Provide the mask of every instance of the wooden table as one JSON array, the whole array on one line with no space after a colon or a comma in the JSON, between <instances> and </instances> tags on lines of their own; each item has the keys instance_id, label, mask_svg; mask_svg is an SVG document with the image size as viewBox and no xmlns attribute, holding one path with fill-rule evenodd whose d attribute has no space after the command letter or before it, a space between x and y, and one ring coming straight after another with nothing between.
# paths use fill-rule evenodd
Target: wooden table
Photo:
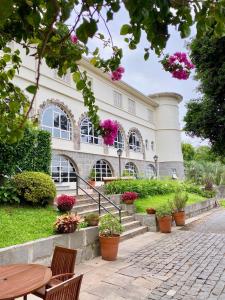
<instances>
[{"instance_id":1,"label":"wooden table","mask_svg":"<svg viewBox=\"0 0 225 300\"><path fill-rule=\"evenodd\" d=\"M36 290L41 287L46 285L50 280L52 276L52 272L49 268L42 265L32 264L15 264L13 265L0 266L0 300L11 300L18 297L26 295Z\"/></svg>"}]
</instances>

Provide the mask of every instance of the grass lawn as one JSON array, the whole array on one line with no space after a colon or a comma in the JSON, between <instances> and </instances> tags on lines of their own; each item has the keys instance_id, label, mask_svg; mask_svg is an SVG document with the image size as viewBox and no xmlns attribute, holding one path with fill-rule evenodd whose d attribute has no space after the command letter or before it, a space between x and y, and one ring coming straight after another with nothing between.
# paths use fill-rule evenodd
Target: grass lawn
<instances>
[{"instance_id":1,"label":"grass lawn","mask_svg":"<svg viewBox=\"0 0 225 300\"><path fill-rule=\"evenodd\" d=\"M51 207L42 208L38 207L16 206L9 206L1 205L0 208L0 248L6 247L12 245L18 244L41 238L47 237L53 234L53 224L56 218L57 212Z\"/></svg>"},{"instance_id":2,"label":"grass lawn","mask_svg":"<svg viewBox=\"0 0 225 300\"><path fill-rule=\"evenodd\" d=\"M157 209L160 205L167 203L168 200L172 200L175 194L173 193L169 194L163 195L147 196L149 197L139 199L134 202L137 210L137 212L146 212L146 208L153 208ZM203 200L207 199L197 194L188 193L188 200L187 205L202 201Z\"/></svg>"}]
</instances>

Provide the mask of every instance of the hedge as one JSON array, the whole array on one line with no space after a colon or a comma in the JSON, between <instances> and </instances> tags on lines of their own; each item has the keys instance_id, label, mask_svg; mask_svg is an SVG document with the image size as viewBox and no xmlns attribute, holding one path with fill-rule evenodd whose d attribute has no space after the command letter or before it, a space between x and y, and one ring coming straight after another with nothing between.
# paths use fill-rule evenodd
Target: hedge
<instances>
[{"instance_id":1,"label":"hedge","mask_svg":"<svg viewBox=\"0 0 225 300\"><path fill-rule=\"evenodd\" d=\"M23 171L34 171L43 172L48 174L50 173L51 153L51 137L50 133L37 128L27 127L25 130L23 139L19 142L15 144L10 144L0 143L0 174L8 175L12 175L18 172L19 168Z\"/></svg>"}]
</instances>

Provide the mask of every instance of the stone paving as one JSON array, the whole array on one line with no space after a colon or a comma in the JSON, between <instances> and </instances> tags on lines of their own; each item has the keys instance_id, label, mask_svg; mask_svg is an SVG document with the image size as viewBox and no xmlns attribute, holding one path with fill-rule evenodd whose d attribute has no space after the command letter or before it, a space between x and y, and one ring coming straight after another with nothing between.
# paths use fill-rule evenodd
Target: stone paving
<instances>
[{"instance_id":1,"label":"stone paving","mask_svg":"<svg viewBox=\"0 0 225 300\"><path fill-rule=\"evenodd\" d=\"M107 262L97 258L77 266L75 270L77 274L84 273L84 278L81 291L80 300L98 300L103 299L110 300L134 299L139 300L143 299L156 300L180 299L184 300L219 299L225 300L225 210L218 209L195 218L195 222L178 231L175 227L171 234L167 234L153 233L149 232L142 235L126 241L120 244L119 259L114 262ZM214 232L216 227L219 233ZM36 299L29 296L28 299Z\"/></svg>"}]
</instances>

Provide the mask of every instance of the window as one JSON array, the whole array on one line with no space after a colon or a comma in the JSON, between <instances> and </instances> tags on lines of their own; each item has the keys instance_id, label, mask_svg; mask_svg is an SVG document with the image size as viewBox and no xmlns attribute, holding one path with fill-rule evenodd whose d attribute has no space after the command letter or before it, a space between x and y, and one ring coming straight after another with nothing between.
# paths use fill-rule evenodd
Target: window
<instances>
[{"instance_id":1,"label":"window","mask_svg":"<svg viewBox=\"0 0 225 300\"><path fill-rule=\"evenodd\" d=\"M69 72L68 72L64 75L61 77L58 75L58 70L55 70L55 78L58 80L63 81L69 84L71 83L71 76Z\"/></svg>"},{"instance_id":2,"label":"window","mask_svg":"<svg viewBox=\"0 0 225 300\"><path fill-rule=\"evenodd\" d=\"M136 108L135 101L134 101L130 99L128 99L128 112L132 113L130 114L135 114L136 112Z\"/></svg>"},{"instance_id":3,"label":"window","mask_svg":"<svg viewBox=\"0 0 225 300\"><path fill-rule=\"evenodd\" d=\"M153 123L153 111L149 109L147 110L148 114L148 121L152 123Z\"/></svg>"},{"instance_id":4,"label":"window","mask_svg":"<svg viewBox=\"0 0 225 300\"><path fill-rule=\"evenodd\" d=\"M122 108L122 94L118 93L120 92L114 91L114 96L113 94L114 98L114 106L121 108Z\"/></svg>"},{"instance_id":5,"label":"window","mask_svg":"<svg viewBox=\"0 0 225 300\"><path fill-rule=\"evenodd\" d=\"M53 137L58 138L69 140L73 139L72 138L72 132L71 123L69 118L65 112L60 108L54 105L49 105L44 111L42 117L41 125L42 129L49 131L52 135Z\"/></svg>"},{"instance_id":6,"label":"window","mask_svg":"<svg viewBox=\"0 0 225 300\"><path fill-rule=\"evenodd\" d=\"M156 173L155 168L152 164L148 164L150 165L147 165L145 172L145 175L146 177L152 179L150 178L154 178L156 177Z\"/></svg>"},{"instance_id":7,"label":"window","mask_svg":"<svg viewBox=\"0 0 225 300\"><path fill-rule=\"evenodd\" d=\"M151 141L151 150L154 151L154 141Z\"/></svg>"},{"instance_id":8,"label":"window","mask_svg":"<svg viewBox=\"0 0 225 300\"><path fill-rule=\"evenodd\" d=\"M112 170L108 162L104 160L98 160L95 165L94 164L93 170L95 174L95 181L103 181L103 178L106 177L112 177Z\"/></svg>"},{"instance_id":9,"label":"window","mask_svg":"<svg viewBox=\"0 0 225 300\"><path fill-rule=\"evenodd\" d=\"M137 177L138 173L137 168L135 164L131 162L128 162L125 166L125 175Z\"/></svg>"},{"instance_id":10,"label":"window","mask_svg":"<svg viewBox=\"0 0 225 300\"><path fill-rule=\"evenodd\" d=\"M118 149L124 149L124 138L120 130L118 130L118 133L116 138L114 142L114 147Z\"/></svg>"},{"instance_id":11,"label":"window","mask_svg":"<svg viewBox=\"0 0 225 300\"><path fill-rule=\"evenodd\" d=\"M149 150L149 142L147 138L145 141L145 144L146 150Z\"/></svg>"},{"instance_id":12,"label":"window","mask_svg":"<svg viewBox=\"0 0 225 300\"><path fill-rule=\"evenodd\" d=\"M67 158L63 156L59 155L53 155L51 165L51 172L53 180L57 183L76 182L77 180L76 175L76 171L74 166L72 162Z\"/></svg>"},{"instance_id":13,"label":"window","mask_svg":"<svg viewBox=\"0 0 225 300\"><path fill-rule=\"evenodd\" d=\"M102 142L102 138L100 136L99 137L95 131L93 126L89 119L90 118L86 118L82 120L80 127L81 138L81 142L85 143L96 144L101 144Z\"/></svg>"},{"instance_id":14,"label":"window","mask_svg":"<svg viewBox=\"0 0 225 300\"><path fill-rule=\"evenodd\" d=\"M133 130L130 134L129 139L129 149L134 151L137 152L141 152L141 145L140 140L136 132L134 131Z\"/></svg>"}]
</instances>

